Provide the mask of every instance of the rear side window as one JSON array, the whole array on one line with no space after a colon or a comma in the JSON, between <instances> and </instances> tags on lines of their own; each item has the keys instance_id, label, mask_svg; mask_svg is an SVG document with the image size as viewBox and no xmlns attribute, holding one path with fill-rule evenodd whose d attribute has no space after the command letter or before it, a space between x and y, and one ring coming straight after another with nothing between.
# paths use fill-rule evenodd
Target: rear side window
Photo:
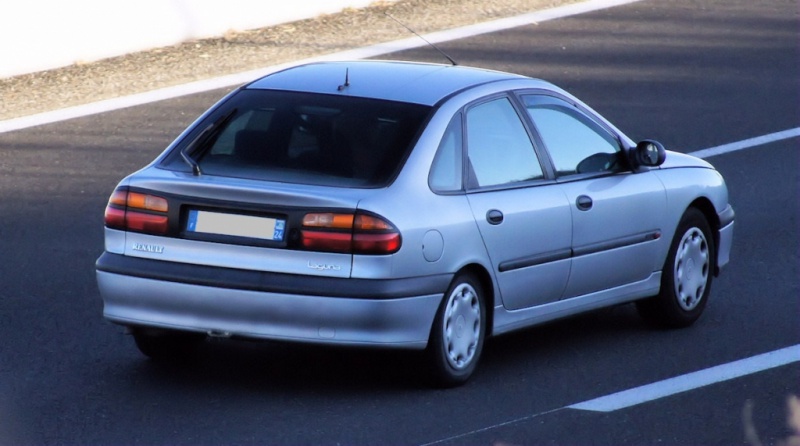
<instances>
[{"instance_id":1,"label":"rear side window","mask_svg":"<svg viewBox=\"0 0 800 446\"><path fill-rule=\"evenodd\" d=\"M399 170L431 108L414 104L342 96L259 90L243 90L225 103L169 154L161 167L189 172L190 168L181 155L182 150L195 161L203 174L306 184L354 187L379 187L388 183ZM210 126L211 130L197 140L197 135ZM194 147L187 147L195 138ZM219 121L218 128L212 126Z\"/></svg>"},{"instance_id":2,"label":"rear side window","mask_svg":"<svg viewBox=\"0 0 800 446\"><path fill-rule=\"evenodd\" d=\"M543 172L531 141L520 118L508 98L499 98L470 108L466 114L467 134L467 146L469 162L469 179L471 187L487 187L534 180L543 178Z\"/></svg>"}]
</instances>

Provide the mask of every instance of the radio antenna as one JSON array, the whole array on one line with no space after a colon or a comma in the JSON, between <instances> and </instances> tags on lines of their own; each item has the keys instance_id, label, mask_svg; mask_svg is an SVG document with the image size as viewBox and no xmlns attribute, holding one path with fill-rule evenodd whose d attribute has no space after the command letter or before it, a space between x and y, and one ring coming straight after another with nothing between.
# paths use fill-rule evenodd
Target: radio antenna
<instances>
[{"instance_id":1,"label":"radio antenna","mask_svg":"<svg viewBox=\"0 0 800 446\"><path fill-rule=\"evenodd\" d=\"M454 66L459 65L451 57L442 50L419 34L415 31L387 12L385 10L384 14L391 19L421 39L426 43L433 48L443 56Z\"/></svg>"},{"instance_id":2,"label":"radio antenna","mask_svg":"<svg viewBox=\"0 0 800 446\"><path fill-rule=\"evenodd\" d=\"M341 91L350 86L349 75L349 68L346 68L345 80L344 84L338 86L337 90L340 91Z\"/></svg>"}]
</instances>

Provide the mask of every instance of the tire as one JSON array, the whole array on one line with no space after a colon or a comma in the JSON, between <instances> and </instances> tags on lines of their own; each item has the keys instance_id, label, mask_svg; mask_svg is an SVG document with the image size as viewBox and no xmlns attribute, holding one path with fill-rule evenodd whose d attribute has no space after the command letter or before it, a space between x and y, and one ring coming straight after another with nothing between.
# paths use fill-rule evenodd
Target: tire
<instances>
[{"instance_id":1,"label":"tire","mask_svg":"<svg viewBox=\"0 0 800 446\"><path fill-rule=\"evenodd\" d=\"M205 339L205 335L197 333L181 332L169 330L136 328L131 331L136 345L142 354L156 361L177 361L189 359L197 348Z\"/></svg>"},{"instance_id":2,"label":"tire","mask_svg":"<svg viewBox=\"0 0 800 446\"><path fill-rule=\"evenodd\" d=\"M441 387L453 387L465 383L474 372L481 356L487 329L487 322L484 291L479 281L469 274L458 274L450 285L438 310L433 324L427 350L428 360L434 385Z\"/></svg>"},{"instance_id":3,"label":"tire","mask_svg":"<svg viewBox=\"0 0 800 446\"><path fill-rule=\"evenodd\" d=\"M680 220L663 268L660 291L657 296L637 302L637 309L645 321L660 327L677 328L690 326L701 316L707 304L712 283L715 258L715 248L710 225L701 211L695 208L688 208Z\"/></svg>"}]
</instances>

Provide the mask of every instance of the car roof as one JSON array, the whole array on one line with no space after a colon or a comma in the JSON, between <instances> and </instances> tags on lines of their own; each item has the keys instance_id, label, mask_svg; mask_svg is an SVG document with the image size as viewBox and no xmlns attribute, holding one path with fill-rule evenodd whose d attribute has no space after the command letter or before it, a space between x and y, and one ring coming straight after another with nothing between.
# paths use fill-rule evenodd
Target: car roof
<instances>
[{"instance_id":1,"label":"car roof","mask_svg":"<svg viewBox=\"0 0 800 446\"><path fill-rule=\"evenodd\" d=\"M343 95L414 103L432 106L445 97L468 88L496 81L528 78L520 75L483 69L458 66L410 62L390 61L358 60L360 61L318 62L297 66L268 75L249 84L246 88L280 90Z\"/></svg>"}]
</instances>

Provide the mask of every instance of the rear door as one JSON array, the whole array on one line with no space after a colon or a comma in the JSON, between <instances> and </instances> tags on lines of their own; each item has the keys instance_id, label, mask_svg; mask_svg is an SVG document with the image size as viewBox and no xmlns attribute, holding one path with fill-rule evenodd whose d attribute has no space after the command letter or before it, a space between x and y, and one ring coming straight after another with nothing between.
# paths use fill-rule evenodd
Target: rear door
<instances>
[{"instance_id":1,"label":"rear door","mask_svg":"<svg viewBox=\"0 0 800 446\"><path fill-rule=\"evenodd\" d=\"M564 194L554 182L547 180L527 129L509 97L501 96L469 107L465 112L464 133L467 158L467 197L492 263L505 307L512 310L525 308L558 300L564 291L570 271L571 217L569 205Z\"/></svg>"},{"instance_id":2,"label":"rear door","mask_svg":"<svg viewBox=\"0 0 800 446\"><path fill-rule=\"evenodd\" d=\"M396 233L388 229L381 233L382 241L371 244L369 250L354 240L368 238L366 234L383 230L358 227L364 221L376 222L377 216L356 218L359 201L382 191L403 163L413 140L430 112L430 107L417 104L374 100L343 95L326 95L295 92L244 89L229 97L194 127L154 166L135 175L130 186L143 196L152 195L165 205L152 218L168 218L168 227L157 234L150 231L132 231L128 234L127 255L235 269L323 276L350 277L354 253L376 255L392 254Z\"/></svg>"}]
</instances>

